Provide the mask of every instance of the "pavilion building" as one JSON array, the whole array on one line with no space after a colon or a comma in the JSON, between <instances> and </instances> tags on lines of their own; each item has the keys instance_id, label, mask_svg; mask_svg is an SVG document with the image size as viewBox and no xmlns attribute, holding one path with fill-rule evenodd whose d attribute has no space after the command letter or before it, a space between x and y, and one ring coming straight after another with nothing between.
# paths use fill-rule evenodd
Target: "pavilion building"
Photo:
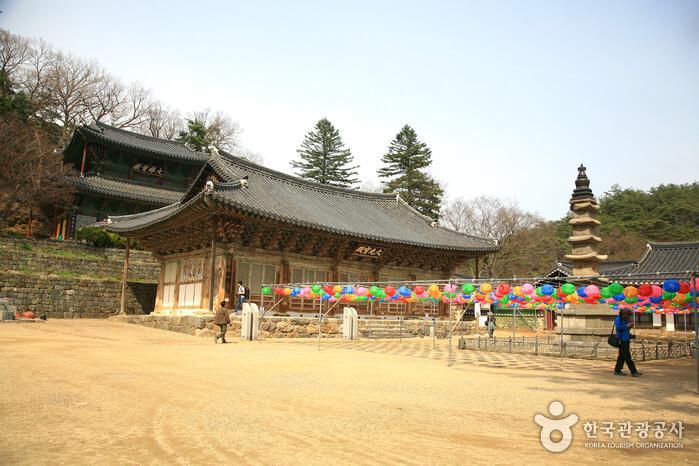
<instances>
[{"instance_id":1,"label":"pavilion building","mask_svg":"<svg viewBox=\"0 0 699 466\"><path fill-rule=\"evenodd\" d=\"M327 283L368 284L376 282L392 282L398 284L420 280L449 279L459 266L469 259L477 262L480 257L497 252L499 248L496 241L447 229L414 210L397 195L370 193L340 188L308 181L258 165L231 155L214 151L203 166L195 180L179 200L161 208L141 213L110 217L106 229L137 241L144 248L155 253L161 262L161 273L154 313L163 314L188 314L211 311L214 304L226 297L235 298L235 285L240 279L250 288L253 301L260 302L262 284L287 283ZM392 306L407 306L406 312L425 315L424 303L383 303L376 306L365 303L352 303L360 312L378 314L393 312ZM288 297L274 310L282 313L326 309L330 303ZM442 306L431 304L432 312L439 312Z\"/></svg>"},{"instance_id":2,"label":"pavilion building","mask_svg":"<svg viewBox=\"0 0 699 466\"><path fill-rule=\"evenodd\" d=\"M99 122L77 128L71 140L63 152L64 165L72 166L76 174L71 180L77 191L74 207L66 212L56 212L52 232L53 238L72 239L79 228L106 220L109 215L131 214L151 210L177 202L191 184L208 158L208 154L194 151L180 142L155 138L112 127Z\"/></svg>"}]
</instances>

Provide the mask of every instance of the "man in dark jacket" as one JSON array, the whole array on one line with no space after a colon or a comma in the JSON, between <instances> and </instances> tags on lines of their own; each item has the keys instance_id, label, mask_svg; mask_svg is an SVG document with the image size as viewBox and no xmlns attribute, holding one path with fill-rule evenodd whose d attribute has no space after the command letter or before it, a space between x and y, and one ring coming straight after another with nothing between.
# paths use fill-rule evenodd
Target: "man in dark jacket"
<instances>
[{"instance_id":1,"label":"man in dark jacket","mask_svg":"<svg viewBox=\"0 0 699 466\"><path fill-rule=\"evenodd\" d=\"M218 343L219 337L225 345L226 342L225 337L227 331L227 327L230 323L230 319L229 314L227 308L228 300L223 300L220 304L219 308L215 314L213 322L214 324L219 326L220 332L216 334L214 339L215 343Z\"/></svg>"},{"instance_id":2,"label":"man in dark jacket","mask_svg":"<svg viewBox=\"0 0 699 466\"><path fill-rule=\"evenodd\" d=\"M634 324L629 321L629 310L621 310L619 316L616 317L615 322L616 332L619 339L620 340L618 356L614 372L618 376L623 376L627 375L622 370L625 362L634 378L643 375L637 370L633 360L632 359L630 349L630 340L636 336L630 334L630 328L632 328Z\"/></svg>"}]
</instances>

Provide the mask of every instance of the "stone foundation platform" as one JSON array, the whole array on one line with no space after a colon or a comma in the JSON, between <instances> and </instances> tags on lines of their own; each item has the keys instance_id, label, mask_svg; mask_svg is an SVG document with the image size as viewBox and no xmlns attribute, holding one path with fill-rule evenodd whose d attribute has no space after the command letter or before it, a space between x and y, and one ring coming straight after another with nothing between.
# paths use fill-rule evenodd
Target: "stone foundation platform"
<instances>
[{"instance_id":1,"label":"stone foundation platform","mask_svg":"<svg viewBox=\"0 0 699 466\"><path fill-rule=\"evenodd\" d=\"M110 320L198 336L212 337L218 329L213 323L213 315L191 316L143 315L127 315L125 316L111 316ZM427 337L431 336L432 321L419 320L405 320L402 324L397 320L360 319L358 328L360 337L365 338L396 338ZM318 338L318 319L303 317L287 317L276 316L260 318L259 337L264 338ZM324 318L321 326L322 338L342 338L342 320L337 318ZM232 315L228 333L230 339L240 337L241 325L241 317ZM435 326L437 338L444 338L448 336L449 321L437 321ZM467 334L474 332L475 322L462 322L463 332Z\"/></svg>"}]
</instances>

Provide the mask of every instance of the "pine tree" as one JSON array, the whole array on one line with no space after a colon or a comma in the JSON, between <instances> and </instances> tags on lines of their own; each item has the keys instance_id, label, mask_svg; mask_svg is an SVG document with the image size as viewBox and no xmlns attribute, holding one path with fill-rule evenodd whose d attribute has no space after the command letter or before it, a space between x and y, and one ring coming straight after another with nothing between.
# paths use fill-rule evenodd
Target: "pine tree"
<instances>
[{"instance_id":1,"label":"pine tree","mask_svg":"<svg viewBox=\"0 0 699 466\"><path fill-rule=\"evenodd\" d=\"M352 166L353 159L350 149L345 148L339 132L328 119L322 118L315 126L314 130L307 133L301 146L297 151L301 160L291 161L293 167L299 169L297 173L300 177L321 183L346 188L350 188L358 183L356 166Z\"/></svg>"},{"instance_id":2,"label":"pine tree","mask_svg":"<svg viewBox=\"0 0 699 466\"><path fill-rule=\"evenodd\" d=\"M187 119L187 130L180 132L176 140L184 143L193 150L200 152L209 152L209 146L211 143L207 128L203 122L196 119Z\"/></svg>"},{"instance_id":3,"label":"pine tree","mask_svg":"<svg viewBox=\"0 0 699 466\"><path fill-rule=\"evenodd\" d=\"M388 178L383 192L396 192L411 206L424 215L434 219L438 219L443 190L435 180L423 170L431 165L431 151L425 143L419 141L415 132L410 126L405 125L390 144L387 152L382 158L382 162L386 165L378 170L380 178Z\"/></svg>"}]
</instances>

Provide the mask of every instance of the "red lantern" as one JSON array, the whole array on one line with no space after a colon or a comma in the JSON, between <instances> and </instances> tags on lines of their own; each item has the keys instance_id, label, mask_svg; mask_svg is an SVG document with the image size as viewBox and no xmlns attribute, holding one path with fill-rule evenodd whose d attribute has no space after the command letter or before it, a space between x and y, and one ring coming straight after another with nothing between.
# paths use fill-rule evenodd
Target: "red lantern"
<instances>
[{"instance_id":1,"label":"red lantern","mask_svg":"<svg viewBox=\"0 0 699 466\"><path fill-rule=\"evenodd\" d=\"M497 286L497 294L501 296L508 295L510 291L510 287L507 283L503 283Z\"/></svg>"},{"instance_id":2,"label":"red lantern","mask_svg":"<svg viewBox=\"0 0 699 466\"><path fill-rule=\"evenodd\" d=\"M691 291L691 288L689 283L687 282L680 282L680 286L679 293L685 294Z\"/></svg>"},{"instance_id":3,"label":"red lantern","mask_svg":"<svg viewBox=\"0 0 699 466\"><path fill-rule=\"evenodd\" d=\"M644 284L638 287L638 296L641 297L648 297L652 295L653 291L651 285L647 284Z\"/></svg>"},{"instance_id":4,"label":"red lantern","mask_svg":"<svg viewBox=\"0 0 699 466\"><path fill-rule=\"evenodd\" d=\"M420 295L425 291L425 289L424 287L420 285L416 285L414 288L414 290L415 294Z\"/></svg>"},{"instance_id":5,"label":"red lantern","mask_svg":"<svg viewBox=\"0 0 699 466\"><path fill-rule=\"evenodd\" d=\"M388 286L384 288L384 290L385 294L389 297L391 297L396 294L396 290L394 287Z\"/></svg>"}]
</instances>

